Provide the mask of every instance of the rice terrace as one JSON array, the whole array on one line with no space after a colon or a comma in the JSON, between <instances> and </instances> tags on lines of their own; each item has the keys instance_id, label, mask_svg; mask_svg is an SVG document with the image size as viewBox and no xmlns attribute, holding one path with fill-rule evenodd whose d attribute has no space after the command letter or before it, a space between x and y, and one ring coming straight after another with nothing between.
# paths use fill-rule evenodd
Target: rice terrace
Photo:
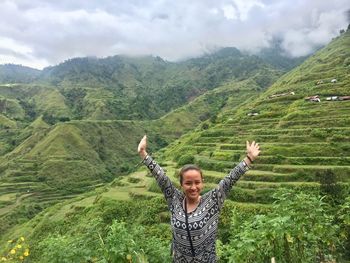
<instances>
[{"instance_id":1,"label":"rice terrace","mask_svg":"<svg viewBox=\"0 0 350 263\"><path fill-rule=\"evenodd\" d=\"M216 3L147 1L142 5L137 1L112 1L70 4L36 0L32 2L15 0L0 2L0 14L8 26L0 29L0 262L100 262L140 262L158 263L171 262L300 263L317 262L321 263L350 262L350 14L343 0L325 4L282 1L278 4L265 1L220 1ZM232 187L219 205L220 214L216 234L202 241L187 221L206 210L187 212L187 203L192 192L186 186L180 169L191 163L192 170L201 169L197 207L216 189L224 186L223 178L231 178ZM169 211L179 211L169 200L169 191L176 188L182 194L180 208L184 213L184 226L180 226ZM210 238L214 248L213 259L202 251ZM236 166L244 170L242 176L232 172ZM141 144L147 134L147 155ZM180 246L182 241L191 245L186 251ZM199 216L201 224L206 225L207 216ZM163 171L170 180L158 177ZM152 171L157 163L163 169ZM208 222L215 225L216 221L208 217Z\"/></svg>"}]
</instances>

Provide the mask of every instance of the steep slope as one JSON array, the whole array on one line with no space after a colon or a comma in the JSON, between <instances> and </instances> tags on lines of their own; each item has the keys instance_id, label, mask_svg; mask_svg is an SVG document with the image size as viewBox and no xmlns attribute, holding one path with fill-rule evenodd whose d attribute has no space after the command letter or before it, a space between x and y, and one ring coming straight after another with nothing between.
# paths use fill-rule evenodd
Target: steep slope
<instances>
[{"instance_id":1,"label":"steep slope","mask_svg":"<svg viewBox=\"0 0 350 263\"><path fill-rule=\"evenodd\" d=\"M273 82L282 72L265 63L262 59L255 56L246 55L233 48L226 48L215 53L198 58L176 63L167 62L158 57L147 56L134 58L121 56L108 57L104 59L90 58L78 58L69 60L56 66L44 69L41 75L40 82L58 86L73 112L73 118L94 119L100 120L113 119L155 119L189 102L206 91L211 90L226 82L234 80L242 80L254 77L261 88L265 88Z\"/></svg>"},{"instance_id":2,"label":"steep slope","mask_svg":"<svg viewBox=\"0 0 350 263\"><path fill-rule=\"evenodd\" d=\"M325 176L332 182L343 182L342 187L345 195L349 194L350 170L350 114L350 100L327 101L326 98L332 96L350 96L350 69L349 65L350 49L350 31L332 41L329 45L312 56L301 65L282 77L265 92L261 93L258 98L248 101L241 107L231 110L226 107L219 118L217 124L204 131L192 133L168 147L166 153L166 157L177 160L184 152L195 156L195 161L205 169L221 172L227 171L235 162L244 157L244 144L246 140L257 140L262 146L262 155L254 165L254 169L244 176L232 194L232 199L237 201L267 203L271 202L271 196L275 190L281 187L288 187L310 191L319 191L320 184ZM319 95L320 103L304 99L306 97ZM220 177L212 177L209 181L217 181Z\"/></svg>"},{"instance_id":3,"label":"steep slope","mask_svg":"<svg viewBox=\"0 0 350 263\"><path fill-rule=\"evenodd\" d=\"M254 213L258 210L268 209L268 205L272 200L271 195L277 188L286 187L318 192L320 177L317 173L330 169L341 183L345 192L349 181L349 101L324 101L327 95L349 95L349 31L310 58L302 65L284 76L265 92L260 93L260 86L251 79L232 84L228 84L207 93L190 104L150 123L134 121L99 121L93 120L75 121L57 125L52 129L70 127L72 133L76 133L77 142L84 141L81 148L87 149L86 160L95 152L99 155L102 162L104 158L118 158L112 154L115 150L125 151L127 143L136 147L138 140L145 131L150 135L150 145L160 145L171 141L195 126L195 131L190 132L156 153L156 157L177 185L176 170L179 159L184 156L194 157L204 170L207 188L213 187L233 164L244 156L244 140L256 140L260 142L263 150L261 158L254 165L254 169L241 179L232 194L226 205L222 214L222 224L229 228L233 207L243 208L247 211ZM7 212L1 219L3 228L3 240L25 235L33 240L34 256L43 259L42 252L46 247L38 248L43 239L56 245L56 240L64 240L63 244L76 245L86 237L98 244L97 229L110 225L113 219L137 222L147 227L148 235L170 239L169 227L162 224L169 222L164 202L152 198L161 195L152 178L146 176L147 172L143 169L124 177L119 177L111 184L52 207L28 222L10 229L14 225L8 222L20 213L11 214ZM40 139L35 140L33 134L33 148L25 146L18 149L19 155L31 152L33 157L49 145L39 145ZM305 96L314 95L317 91L322 101L318 103L303 100ZM7 196L5 208L13 201L13 196ZM78 234L81 239L73 240L65 238ZM101 225L93 225L95 218L102 220ZM211 118L197 127L204 115L209 115L202 119ZM121 153L131 157L133 149L128 147L129 152ZM46 138L47 131L42 134L45 141L50 141L51 135ZM120 125L127 134L123 135L116 127ZM61 141L56 147L67 146L67 142ZM213 109L221 114L209 116ZM18 202L28 197L23 192ZM119 150L116 146L121 139L123 144ZM57 149L58 152L66 151L67 147ZM283 97L271 95L286 93ZM329 82L334 78L338 78L336 83ZM68 139L75 136L65 134ZM103 142L97 142L102 139L110 138ZM68 150L67 156L73 157ZM220 96L227 98L221 101ZM104 146L99 150L98 145Z\"/></svg>"},{"instance_id":4,"label":"steep slope","mask_svg":"<svg viewBox=\"0 0 350 263\"><path fill-rule=\"evenodd\" d=\"M88 120L74 121L48 126L41 117L36 120L26 129L27 133L32 134L14 149L0 159L1 166L0 189L0 196L16 194L17 198L3 203L0 211L1 233L8 231L12 225L16 225L16 220L10 220L22 206L37 204L37 212L52 204L98 187L98 186L135 169L139 162L139 158L135 152L138 141L146 132L153 143L149 151L153 152L171 142L186 132L194 129L203 121L210 119L213 123L217 114L226 104L234 93L236 106L248 98L259 95L260 87L252 80L237 83L233 82L208 92L195 99L190 103L156 120L150 121L102 121ZM210 124L206 124L198 129L204 128ZM230 99L230 104L234 103Z\"/></svg>"},{"instance_id":5,"label":"steep slope","mask_svg":"<svg viewBox=\"0 0 350 263\"><path fill-rule=\"evenodd\" d=\"M45 121L52 124L73 119L110 120L131 119L139 120L156 119L183 105L188 103L198 96L227 82L253 78L262 90L270 85L283 72L267 64L258 57L244 54L234 48L226 48L212 54L178 63L167 62L158 57L147 56L143 57L135 57L115 56L102 59L94 58L78 58L72 59L53 67L48 67L41 71L39 75L33 73L33 78L30 84L24 84L9 83L0 78L0 96L1 102L0 113L11 114L7 109L21 110L10 117L20 120L32 121L42 115Z\"/></svg>"}]
</instances>

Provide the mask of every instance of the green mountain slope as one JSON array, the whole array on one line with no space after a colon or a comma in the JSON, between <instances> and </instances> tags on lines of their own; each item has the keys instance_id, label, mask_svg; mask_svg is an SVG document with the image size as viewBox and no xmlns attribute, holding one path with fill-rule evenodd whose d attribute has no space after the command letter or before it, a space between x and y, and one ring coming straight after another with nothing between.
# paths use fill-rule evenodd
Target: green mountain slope
<instances>
[{"instance_id":1,"label":"green mountain slope","mask_svg":"<svg viewBox=\"0 0 350 263\"><path fill-rule=\"evenodd\" d=\"M263 93L256 76L264 77L262 71L252 75L249 79L225 84L197 98L188 105L174 111L159 119L150 122L142 121L78 120L57 124L49 129L39 125L34 133L4 157L2 171L6 171L7 182L1 184L2 195L1 222L3 238L2 243L25 234L31 244L33 260L37 262L45 262L46 249L73 247L84 256L100 256L90 251L100 251L101 236L106 237L106 229L114 219L141 225L146 229L142 236L158 237L157 245L170 238L167 210L153 178L147 176L145 168L125 176L119 176L111 183L51 207L29 220L41 210L40 202L33 202L31 191L27 192L29 181L15 181L16 176L31 176L41 179L49 168L60 170L68 175L76 162L86 164L91 160L92 166L77 165L82 170L101 165L101 169L120 175L111 164L120 162L136 166L138 158L134 153L138 141L143 133L148 133L153 152L170 142L168 146L154 154L177 186L179 181L176 175L177 164L183 156L189 156L204 169L206 190L214 186L236 162L244 157L245 140L257 140L261 145L263 153L252 169L237 184L224 208L221 221L224 239L229 228L233 209L237 209L245 215L268 210L274 191L283 187L310 192L319 192L324 172L339 182L344 195L349 195L350 153L349 136L349 101L325 101L326 96L340 96L349 95L349 55L350 33L347 32L311 57L300 66L283 76ZM50 190L60 182L55 180L52 184L43 181L36 191L41 194L46 186ZM59 193L46 195L54 200L73 197ZM305 101L304 96L320 95L321 102ZM39 168L27 160L41 158L42 163ZM13 197L14 189L23 189L18 198ZM104 181L103 176L96 173L94 178ZM51 157L54 162L63 161L60 165L51 164ZM69 249L58 254L63 257ZM338 79L336 83L330 82L334 78ZM73 173L73 178L78 179L78 175ZM39 152L45 152L45 156L40 156ZM272 95L287 93L278 97ZM183 134L180 139L172 141ZM80 151L78 156L75 149Z\"/></svg>"},{"instance_id":2,"label":"green mountain slope","mask_svg":"<svg viewBox=\"0 0 350 263\"><path fill-rule=\"evenodd\" d=\"M40 79L41 83L48 83L60 87L60 91L65 97L73 112L73 118L96 119L155 119L174 109L189 102L196 97L228 81L247 79L254 76L261 87L266 89L281 72L268 65L262 60L255 56L245 55L233 48L226 48L215 53L183 62L173 63L165 61L158 57L147 56L135 58L120 56L109 57L104 59L90 58L78 58L67 61L56 66L44 69ZM259 75L261 70L265 70L264 76Z\"/></svg>"},{"instance_id":3,"label":"green mountain slope","mask_svg":"<svg viewBox=\"0 0 350 263\"><path fill-rule=\"evenodd\" d=\"M334 177L332 180L342 182L345 193L349 194L350 170L350 100L329 101L325 99L330 96L350 96L350 69L349 65L350 49L350 33L348 32L333 41L329 45L312 56L301 65L283 76L257 98L236 109L222 112L219 123L207 130L191 134L167 148L166 156L177 161L183 151L195 155L195 161L205 169L223 172L227 171L233 163L244 157L244 144L246 140L256 140L261 144L262 155L248 174L244 176L233 193L231 198L236 201L266 203L271 202L271 197L275 190L281 187L285 187L317 192L324 173ZM319 95L321 102L314 102L304 99L306 97ZM259 115L249 116L252 112ZM338 79L334 84L331 79ZM280 96L273 96L277 94L285 94Z\"/></svg>"},{"instance_id":4,"label":"green mountain slope","mask_svg":"<svg viewBox=\"0 0 350 263\"><path fill-rule=\"evenodd\" d=\"M26 83L34 81L39 75L40 75L41 71L36 69L19 65L9 64L3 64L5 65L0 65L0 83Z\"/></svg>"},{"instance_id":5,"label":"green mountain slope","mask_svg":"<svg viewBox=\"0 0 350 263\"><path fill-rule=\"evenodd\" d=\"M150 121L118 121L108 120L104 121L88 120L72 121L49 126L40 117L22 132L23 140L19 145L1 159L0 195L16 194L18 199L3 203L3 207L0 211L1 232L7 231L17 222L8 220L17 213L20 208L34 203L39 205L38 210L83 192L89 191L121 175L133 170L139 162L139 158L135 152L138 141L146 132L153 144L150 150L154 151L165 146L186 132L195 129L202 121L209 120L197 129L205 129L214 123L216 115L222 108L233 104L231 97L234 93L236 107L249 97L257 96L261 92L258 84L252 79L238 83L232 82L204 94L195 99L190 103L156 120Z\"/></svg>"}]
</instances>

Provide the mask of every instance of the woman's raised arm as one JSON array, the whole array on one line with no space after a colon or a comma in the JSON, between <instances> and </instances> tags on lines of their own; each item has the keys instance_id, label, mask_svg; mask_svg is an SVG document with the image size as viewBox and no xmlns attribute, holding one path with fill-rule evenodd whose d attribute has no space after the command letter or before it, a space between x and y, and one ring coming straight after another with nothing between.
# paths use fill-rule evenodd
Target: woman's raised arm
<instances>
[{"instance_id":1,"label":"woman's raised arm","mask_svg":"<svg viewBox=\"0 0 350 263\"><path fill-rule=\"evenodd\" d=\"M179 194L179 190L173 185L171 181L166 175L164 171L154 159L150 156L148 154L146 150L147 146L147 137L145 134L144 136L141 140L138 146L138 152L143 161L143 164L147 166L147 167L155 178L157 182L157 183L164 195L169 207L171 207L171 205L173 198L175 194Z\"/></svg>"},{"instance_id":2,"label":"woman's raised arm","mask_svg":"<svg viewBox=\"0 0 350 263\"><path fill-rule=\"evenodd\" d=\"M146 152L147 144L147 137L148 136L144 135L140 142L138 146L138 152L141 158L144 159L147 155L147 150Z\"/></svg>"},{"instance_id":3,"label":"woman's raised arm","mask_svg":"<svg viewBox=\"0 0 350 263\"><path fill-rule=\"evenodd\" d=\"M260 153L260 148L258 144L254 141L250 144L247 140L246 145L246 157L235 167L231 170L227 176L220 181L217 188L215 189L217 193L218 203L220 210L228 194L232 187L239 179L245 172L249 170L249 167L252 163L258 156Z\"/></svg>"}]
</instances>

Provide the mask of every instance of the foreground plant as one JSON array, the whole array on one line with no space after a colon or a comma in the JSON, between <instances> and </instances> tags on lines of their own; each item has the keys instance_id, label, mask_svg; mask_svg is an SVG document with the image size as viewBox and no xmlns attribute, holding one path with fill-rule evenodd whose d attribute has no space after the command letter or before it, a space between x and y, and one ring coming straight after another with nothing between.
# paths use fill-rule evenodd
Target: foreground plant
<instances>
[{"instance_id":1,"label":"foreground plant","mask_svg":"<svg viewBox=\"0 0 350 263\"><path fill-rule=\"evenodd\" d=\"M341 245L341 240L339 236L339 227L335 222L335 215L329 212L329 208L321 197L310 195L303 193L296 193L289 191L281 191L274 196L276 200L270 213L262 215L257 215L245 221L237 220L238 215L236 210L233 217L232 226L233 235L229 244L225 246L226 254L226 259L230 262L269 262L272 257L276 257L276 262L296 263L315 262L331 262L340 256L340 254L337 249Z\"/></svg>"},{"instance_id":2,"label":"foreground plant","mask_svg":"<svg viewBox=\"0 0 350 263\"><path fill-rule=\"evenodd\" d=\"M6 245L6 249L7 253L3 255L0 259L0 262L24 262L26 258L28 258L30 254L30 250L28 245L25 241L25 237L19 237L21 238L10 240L9 239Z\"/></svg>"}]
</instances>

